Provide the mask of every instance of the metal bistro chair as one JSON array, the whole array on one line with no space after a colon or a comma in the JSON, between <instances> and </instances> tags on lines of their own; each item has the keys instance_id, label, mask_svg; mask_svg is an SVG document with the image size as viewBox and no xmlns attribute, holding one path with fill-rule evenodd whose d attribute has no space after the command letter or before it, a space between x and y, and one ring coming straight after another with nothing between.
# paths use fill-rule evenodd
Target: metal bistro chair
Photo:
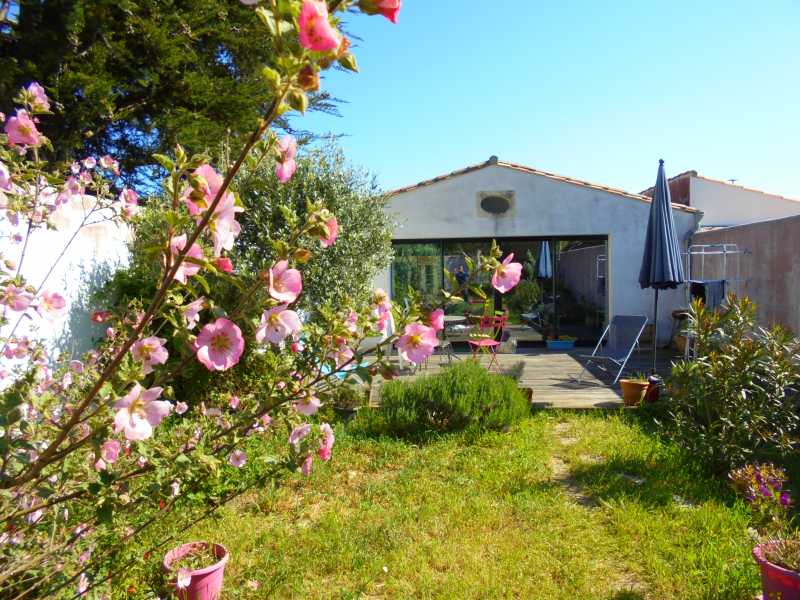
<instances>
[{"instance_id":1,"label":"metal bistro chair","mask_svg":"<svg viewBox=\"0 0 800 600\"><path fill-rule=\"evenodd\" d=\"M618 370L612 383L616 384L622 373L647 324L648 319L644 316L619 316L614 317L606 328L591 355L580 355L580 358L588 359L577 379L579 383L591 364L598 364L603 371L610 372L605 368L598 363L612 363Z\"/></svg>"},{"instance_id":2,"label":"metal bistro chair","mask_svg":"<svg viewBox=\"0 0 800 600\"><path fill-rule=\"evenodd\" d=\"M473 358L477 358L477 352L481 351L489 353L490 357L488 368L490 371L493 364L500 371L499 365L497 361L497 348L501 345L497 338L502 337L502 333L507 323L507 316L502 316L481 316L479 323L479 331L473 335L472 339L468 340Z\"/></svg>"}]
</instances>

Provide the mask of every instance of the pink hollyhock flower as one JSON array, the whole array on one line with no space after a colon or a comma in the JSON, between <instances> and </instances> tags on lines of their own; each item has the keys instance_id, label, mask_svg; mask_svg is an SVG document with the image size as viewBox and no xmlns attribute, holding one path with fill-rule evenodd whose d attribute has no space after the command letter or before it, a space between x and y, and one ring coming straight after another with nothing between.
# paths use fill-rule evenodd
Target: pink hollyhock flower
<instances>
[{"instance_id":1,"label":"pink hollyhock flower","mask_svg":"<svg viewBox=\"0 0 800 600\"><path fill-rule=\"evenodd\" d=\"M260 419L261 423L265 428L270 426L272 420L270 416L271 415L265 414Z\"/></svg>"},{"instance_id":2,"label":"pink hollyhock flower","mask_svg":"<svg viewBox=\"0 0 800 600\"><path fill-rule=\"evenodd\" d=\"M175 408L175 412L180 415L184 414L188 409L188 404L182 401L178 401L180 402L177 402Z\"/></svg>"},{"instance_id":3,"label":"pink hollyhock flower","mask_svg":"<svg viewBox=\"0 0 800 600\"><path fill-rule=\"evenodd\" d=\"M240 328L233 322L225 318L219 318L214 322L205 325L198 336L195 345L198 360L209 370L216 370L223 371L235 366L238 362L244 350L244 341Z\"/></svg>"},{"instance_id":4,"label":"pink hollyhock flower","mask_svg":"<svg viewBox=\"0 0 800 600\"><path fill-rule=\"evenodd\" d=\"M433 329L438 332L444 329L444 309L437 309L431 313L430 318L430 324Z\"/></svg>"},{"instance_id":5,"label":"pink hollyhock flower","mask_svg":"<svg viewBox=\"0 0 800 600\"><path fill-rule=\"evenodd\" d=\"M94 464L93 466L95 470L99 472L100 471L106 470L107 466L105 462L102 458L99 458Z\"/></svg>"},{"instance_id":6,"label":"pink hollyhock flower","mask_svg":"<svg viewBox=\"0 0 800 600\"><path fill-rule=\"evenodd\" d=\"M136 341L131 348L131 353L135 360L143 364L143 372L145 375L151 373L154 365L163 364L168 360L168 352L164 346L166 339L153 336Z\"/></svg>"},{"instance_id":7,"label":"pink hollyhock flower","mask_svg":"<svg viewBox=\"0 0 800 600\"><path fill-rule=\"evenodd\" d=\"M295 311L287 310L287 305L283 304L268 310L262 314L261 323L255 334L256 341L262 344L265 340L274 344L278 344L286 338L299 332L302 326L299 316Z\"/></svg>"},{"instance_id":8,"label":"pink hollyhock flower","mask_svg":"<svg viewBox=\"0 0 800 600\"><path fill-rule=\"evenodd\" d=\"M69 363L69 367L73 372L81 374L84 370L84 364L79 360L71 360Z\"/></svg>"},{"instance_id":9,"label":"pink hollyhock flower","mask_svg":"<svg viewBox=\"0 0 800 600\"><path fill-rule=\"evenodd\" d=\"M192 573L191 569L184 567L178 569L176 577L176 585L177 589L187 589L191 582Z\"/></svg>"},{"instance_id":10,"label":"pink hollyhock flower","mask_svg":"<svg viewBox=\"0 0 800 600\"><path fill-rule=\"evenodd\" d=\"M276 165L276 175L280 183L285 183L289 181L296 170L297 165L295 160L297 147L296 140L292 135L286 135L278 142L277 147L280 153L280 157Z\"/></svg>"},{"instance_id":11,"label":"pink hollyhock flower","mask_svg":"<svg viewBox=\"0 0 800 600\"><path fill-rule=\"evenodd\" d=\"M98 310L100 311L95 311L91 314L90 319L92 322L100 324L108 320L113 314L109 311Z\"/></svg>"},{"instance_id":12,"label":"pink hollyhock flower","mask_svg":"<svg viewBox=\"0 0 800 600\"><path fill-rule=\"evenodd\" d=\"M245 464L247 456L245 452L240 450L234 450L229 457L229 463L233 466L237 468L241 468Z\"/></svg>"},{"instance_id":13,"label":"pink hollyhock flower","mask_svg":"<svg viewBox=\"0 0 800 600\"><path fill-rule=\"evenodd\" d=\"M11 179L10 172L7 166L0 160L0 189L9 191L11 188Z\"/></svg>"},{"instance_id":14,"label":"pink hollyhock flower","mask_svg":"<svg viewBox=\"0 0 800 600\"><path fill-rule=\"evenodd\" d=\"M231 273L234 269L233 264L230 258L224 257L220 257L215 260L215 265L218 270L227 273Z\"/></svg>"},{"instance_id":15,"label":"pink hollyhock flower","mask_svg":"<svg viewBox=\"0 0 800 600\"><path fill-rule=\"evenodd\" d=\"M302 278L301 274L298 270L288 268L288 261L283 260L278 262L270 269L269 276L269 291L271 296L275 299L282 302L290 303L294 302L302 291Z\"/></svg>"},{"instance_id":16,"label":"pink hollyhock flower","mask_svg":"<svg viewBox=\"0 0 800 600\"><path fill-rule=\"evenodd\" d=\"M70 170L73 175L77 175L79 174L81 170L81 166L79 162L76 161L70 164Z\"/></svg>"},{"instance_id":17,"label":"pink hollyhock flower","mask_svg":"<svg viewBox=\"0 0 800 600\"><path fill-rule=\"evenodd\" d=\"M144 456L139 456L137 459L137 464L140 468L144 468L147 464L147 460Z\"/></svg>"},{"instance_id":18,"label":"pink hollyhock flower","mask_svg":"<svg viewBox=\"0 0 800 600\"><path fill-rule=\"evenodd\" d=\"M300 402L295 403L294 407L297 412L305 416L310 416L317 413L321 405L320 401L313 393L309 392L304 399Z\"/></svg>"},{"instance_id":19,"label":"pink hollyhock flower","mask_svg":"<svg viewBox=\"0 0 800 600\"><path fill-rule=\"evenodd\" d=\"M120 442L116 440L110 439L105 441L101 447L101 458L106 462L110 464L114 464L118 458L121 448Z\"/></svg>"},{"instance_id":20,"label":"pink hollyhock flower","mask_svg":"<svg viewBox=\"0 0 800 600\"><path fill-rule=\"evenodd\" d=\"M200 312L205 308L205 297L201 297L183 307L182 311L187 323L187 328L191 330L198 324Z\"/></svg>"},{"instance_id":21,"label":"pink hollyhock flower","mask_svg":"<svg viewBox=\"0 0 800 600\"><path fill-rule=\"evenodd\" d=\"M290 434L288 439L289 443L295 448L295 451L299 451L300 444L305 437L310 433L311 429L311 424L305 423L295 427Z\"/></svg>"},{"instance_id":22,"label":"pink hollyhock flower","mask_svg":"<svg viewBox=\"0 0 800 600\"><path fill-rule=\"evenodd\" d=\"M312 470L313 460L313 456L309 453L304 460L301 466L301 471L304 476L310 476Z\"/></svg>"},{"instance_id":23,"label":"pink hollyhock flower","mask_svg":"<svg viewBox=\"0 0 800 600\"><path fill-rule=\"evenodd\" d=\"M305 348L304 344L301 342L296 342L298 341L290 343L290 348L291 352L295 353L302 352Z\"/></svg>"},{"instance_id":24,"label":"pink hollyhock flower","mask_svg":"<svg viewBox=\"0 0 800 600\"><path fill-rule=\"evenodd\" d=\"M8 141L10 145L39 146L42 142L40 133L37 129L35 123L26 110L21 109L16 111L15 116L8 119L5 126L5 131L8 137Z\"/></svg>"},{"instance_id":25,"label":"pink hollyhock flower","mask_svg":"<svg viewBox=\"0 0 800 600\"><path fill-rule=\"evenodd\" d=\"M64 191L70 199L75 199L80 200L85 192L85 188L80 180L74 176L69 176L65 183Z\"/></svg>"},{"instance_id":26,"label":"pink hollyhock flower","mask_svg":"<svg viewBox=\"0 0 800 600\"><path fill-rule=\"evenodd\" d=\"M321 423L320 430L323 436L319 446L318 455L323 461L327 461L331 458L332 450L335 441L335 437L331 426L327 423Z\"/></svg>"},{"instance_id":27,"label":"pink hollyhock flower","mask_svg":"<svg viewBox=\"0 0 800 600\"><path fill-rule=\"evenodd\" d=\"M231 397L229 401L229 405L231 409L236 410L240 404L240 398L235 395L231 396Z\"/></svg>"},{"instance_id":28,"label":"pink hollyhock flower","mask_svg":"<svg viewBox=\"0 0 800 600\"><path fill-rule=\"evenodd\" d=\"M115 175L119 175L119 162L109 155L105 155L99 159L99 163L102 168L108 170L112 171Z\"/></svg>"},{"instance_id":29,"label":"pink hollyhock flower","mask_svg":"<svg viewBox=\"0 0 800 600\"><path fill-rule=\"evenodd\" d=\"M97 164L97 160L94 156L90 156L83 159L82 164L85 169L89 170L94 169Z\"/></svg>"},{"instance_id":30,"label":"pink hollyhock flower","mask_svg":"<svg viewBox=\"0 0 800 600\"><path fill-rule=\"evenodd\" d=\"M122 211L125 217L131 218L137 214L139 210L138 202L139 198L138 194L133 190L124 186L118 198L122 205Z\"/></svg>"},{"instance_id":31,"label":"pink hollyhock flower","mask_svg":"<svg viewBox=\"0 0 800 600\"><path fill-rule=\"evenodd\" d=\"M177 481L173 481L170 485L171 489L171 493L172 497L175 497L179 495L180 489L180 485Z\"/></svg>"},{"instance_id":32,"label":"pink hollyhock flower","mask_svg":"<svg viewBox=\"0 0 800 600\"><path fill-rule=\"evenodd\" d=\"M396 25L399 12L401 10L402 0L359 0L359 8L365 13L371 15L379 14L385 17Z\"/></svg>"},{"instance_id":33,"label":"pink hollyhock flower","mask_svg":"<svg viewBox=\"0 0 800 600\"><path fill-rule=\"evenodd\" d=\"M327 5L324 1L312 0L304 0L299 19L299 35L300 43L303 47L316 52L326 52L338 48L341 41L341 35L329 22Z\"/></svg>"},{"instance_id":34,"label":"pink hollyhock flower","mask_svg":"<svg viewBox=\"0 0 800 600\"><path fill-rule=\"evenodd\" d=\"M8 284L3 291L2 303L9 307L12 311L19 312L25 311L29 306L34 298L32 294L12 284Z\"/></svg>"},{"instance_id":35,"label":"pink hollyhock flower","mask_svg":"<svg viewBox=\"0 0 800 600\"><path fill-rule=\"evenodd\" d=\"M523 268L521 263L512 262L514 254L510 253L496 269L492 277L492 286L501 293L506 293L516 286L520 280Z\"/></svg>"},{"instance_id":36,"label":"pink hollyhock flower","mask_svg":"<svg viewBox=\"0 0 800 600\"><path fill-rule=\"evenodd\" d=\"M25 90L31 95L32 99L31 104L33 109L37 111L48 111L50 108L49 100L43 87L37 82L32 82Z\"/></svg>"},{"instance_id":37,"label":"pink hollyhock flower","mask_svg":"<svg viewBox=\"0 0 800 600\"><path fill-rule=\"evenodd\" d=\"M380 288L376 288L373 293L373 303L376 307L379 313L388 313L391 309L392 305L388 295L384 289Z\"/></svg>"},{"instance_id":38,"label":"pink hollyhock flower","mask_svg":"<svg viewBox=\"0 0 800 600\"><path fill-rule=\"evenodd\" d=\"M157 400L163 391L162 387L155 387L145 390L137 382L130 391L115 404L117 411L114 421L114 433L123 431L127 440L144 440L152 436L153 430L172 410L172 406L169 402Z\"/></svg>"},{"instance_id":39,"label":"pink hollyhock flower","mask_svg":"<svg viewBox=\"0 0 800 600\"><path fill-rule=\"evenodd\" d=\"M338 236L338 223L335 216L329 219L325 224L329 234L328 237L321 240L321 245L326 248L332 246L335 242Z\"/></svg>"},{"instance_id":40,"label":"pink hollyhock flower","mask_svg":"<svg viewBox=\"0 0 800 600\"><path fill-rule=\"evenodd\" d=\"M194 276L201 270L201 266L187 259L190 258L200 260L204 259L203 251L197 243L193 243L186 255L186 257L181 264L176 272L174 279L184 285L187 281L188 277ZM187 241L187 234L173 237L170 242L170 250L173 261L173 265L178 256L185 248Z\"/></svg>"},{"instance_id":41,"label":"pink hollyhock flower","mask_svg":"<svg viewBox=\"0 0 800 600\"><path fill-rule=\"evenodd\" d=\"M357 329L358 315L356 312L351 310L347 317L345 321L345 328L352 333L357 333Z\"/></svg>"},{"instance_id":42,"label":"pink hollyhock flower","mask_svg":"<svg viewBox=\"0 0 800 600\"><path fill-rule=\"evenodd\" d=\"M63 315L66 307L66 301L61 295L56 292L50 291L46 291L41 294L39 305L37 310L42 317L49 319L55 318Z\"/></svg>"},{"instance_id":43,"label":"pink hollyhock flower","mask_svg":"<svg viewBox=\"0 0 800 600\"><path fill-rule=\"evenodd\" d=\"M432 327L428 327L419 323L413 323L406 326L403 334L395 343L403 359L415 364L419 364L431 355L438 344L438 339L435 331Z\"/></svg>"},{"instance_id":44,"label":"pink hollyhock flower","mask_svg":"<svg viewBox=\"0 0 800 600\"><path fill-rule=\"evenodd\" d=\"M349 363L354 355L353 350L345 343L338 345L335 351L331 352L328 356L334 359L337 369Z\"/></svg>"},{"instance_id":45,"label":"pink hollyhock flower","mask_svg":"<svg viewBox=\"0 0 800 600\"><path fill-rule=\"evenodd\" d=\"M89 582L88 578L85 573L81 573L78 583L77 588L77 592L78 596L85 596L88 590L89 586Z\"/></svg>"}]
</instances>

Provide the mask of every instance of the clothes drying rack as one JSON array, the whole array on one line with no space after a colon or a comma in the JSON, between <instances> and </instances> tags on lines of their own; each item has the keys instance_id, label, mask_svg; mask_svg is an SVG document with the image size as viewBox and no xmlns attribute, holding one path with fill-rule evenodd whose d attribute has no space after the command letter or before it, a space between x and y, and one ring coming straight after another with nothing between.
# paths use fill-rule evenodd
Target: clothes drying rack
<instances>
[{"instance_id":1,"label":"clothes drying rack","mask_svg":"<svg viewBox=\"0 0 800 600\"><path fill-rule=\"evenodd\" d=\"M688 252L682 253L686 260L686 273L688 281L701 281L706 280L707 268L711 270L713 275L710 279L722 279L726 281L726 287L730 288L731 284L741 284L741 256L749 254L748 250L741 248L735 243L718 243L716 244L694 244L689 246ZM686 294L687 304L690 300L690 286L686 286ZM695 258L699 258L699 265L694 264Z\"/></svg>"}]
</instances>

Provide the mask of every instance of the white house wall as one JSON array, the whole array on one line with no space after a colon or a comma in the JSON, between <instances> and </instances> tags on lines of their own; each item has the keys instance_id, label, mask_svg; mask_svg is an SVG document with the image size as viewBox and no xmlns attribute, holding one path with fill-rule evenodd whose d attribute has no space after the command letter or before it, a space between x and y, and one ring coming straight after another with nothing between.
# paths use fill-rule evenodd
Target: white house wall
<instances>
[{"instance_id":1,"label":"white house wall","mask_svg":"<svg viewBox=\"0 0 800 600\"><path fill-rule=\"evenodd\" d=\"M700 177L692 177L690 181L690 192L691 206L703 212L702 227L711 227L740 225L800 215L800 201L789 199L781 196L770 194Z\"/></svg>"},{"instance_id":2,"label":"white house wall","mask_svg":"<svg viewBox=\"0 0 800 600\"><path fill-rule=\"evenodd\" d=\"M398 194L391 198L388 209L399 222L393 238L399 240L465 238L491 238L541 236L583 236L596 235L608 237L608 307L609 315L653 315L653 291L640 289L638 278L650 205L646 201L497 165L492 165ZM504 215L495 218L479 209L478 192L513 192L515 197L512 209ZM684 290L665 291L660 295L659 328L666 338L671 324L671 312L685 304ZM699 213L675 209L673 213L679 239L683 245L689 234L695 230ZM390 290L390 273L388 269L375 280L376 286Z\"/></svg>"}]
</instances>

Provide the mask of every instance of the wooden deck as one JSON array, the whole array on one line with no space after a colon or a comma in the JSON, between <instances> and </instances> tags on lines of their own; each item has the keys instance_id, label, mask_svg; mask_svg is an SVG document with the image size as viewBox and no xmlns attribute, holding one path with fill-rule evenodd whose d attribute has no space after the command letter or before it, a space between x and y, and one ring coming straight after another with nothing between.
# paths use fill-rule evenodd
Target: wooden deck
<instances>
[{"instance_id":1,"label":"wooden deck","mask_svg":"<svg viewBox=\"0 0 800 600\"><path fill-rule=\"evenodd\" d=\"M520 387L533 389L533 402L535 406L569 409L610 408L623 406L619 385L612 386L613 376L594 368L584 374L582 384L575 379L585 362L579 355L592 353L590 348L579 348L569 352L551 352L541 349L513 354L497 354L500 371L517 379ZM446 357L434 355L423 368L404 374L400 377L412 379L422 375L436 373L449 364ZM626 373L649 372L651 363L651 353L643 350L633 354L626 368ZM671 362L676 358L671 351L660 350L656 368L662 376L669 373ZM488 365L489 359L484 354L480 359L482 364ZM458 354L459 359L468 359L470 354Z\"/></svg>"}]
</instances>

